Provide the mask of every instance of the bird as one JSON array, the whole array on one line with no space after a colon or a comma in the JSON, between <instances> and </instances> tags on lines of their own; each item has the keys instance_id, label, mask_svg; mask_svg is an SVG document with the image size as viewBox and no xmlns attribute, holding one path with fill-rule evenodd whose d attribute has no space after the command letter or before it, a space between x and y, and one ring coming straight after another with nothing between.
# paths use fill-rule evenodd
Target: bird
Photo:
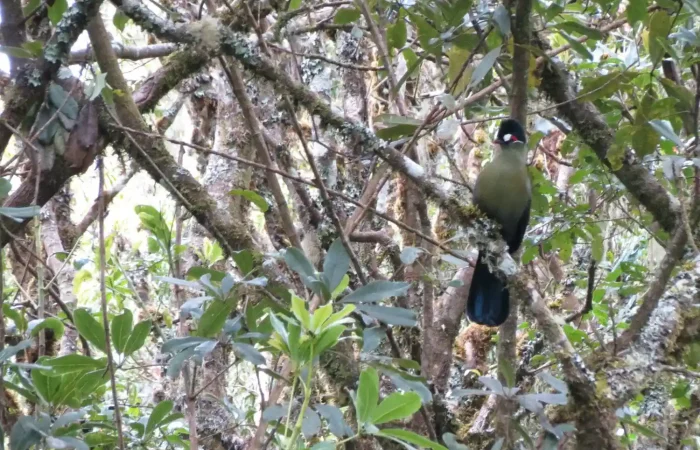
<instances>
[{"instance_id":1,"label":"bird","mask_svg":"<svg viewBox=\"0 0 700 450\"><path fill-rule=\"evenodd\" d=\"M501 234L507 245L509 253L513 254L520 248L530 219L531 199L531 183L527 166L527 138L523 127L516 119L506 119L501 122L494 144L498 146L495 158L482 169L477 178L473 193L473 203L488 217L501 225ZM467 303L467 316L471 322L492 327L499 326L505 322L509 313L509 294L506 284L495 274L490 271L483 252L479 251L470 287Z\"/></svg>"}]
</instances>

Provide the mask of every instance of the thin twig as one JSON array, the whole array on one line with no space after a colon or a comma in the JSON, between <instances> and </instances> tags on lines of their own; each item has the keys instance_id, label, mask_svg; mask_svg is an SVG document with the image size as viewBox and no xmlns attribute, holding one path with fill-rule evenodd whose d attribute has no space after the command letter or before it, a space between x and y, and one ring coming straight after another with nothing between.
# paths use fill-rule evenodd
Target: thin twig
<instances>
[{"instance_id":1,"label":"thin twig","mask_svg":"<svg viewBox=\"0 0 700 450\"><path fill-rule=\"evenodd\" d=\"M103 194L104 186L104 161L101 156L97 162L99 173L98 198L101 199L100 205L99 222L99 247L100 293L103 324L105 334L105 342L108 368L110 376L111 388L113 398L114 414L118 437L118 442L120 450L124 450L124 438L122 428L122 422L120 408L118 401L114 363L111 348L111 338L109 330L108 308L107 304L106 287L106 266L105 262L106 256L105 242L104 211L105 206Z\"/></svg>"}]
</instances>

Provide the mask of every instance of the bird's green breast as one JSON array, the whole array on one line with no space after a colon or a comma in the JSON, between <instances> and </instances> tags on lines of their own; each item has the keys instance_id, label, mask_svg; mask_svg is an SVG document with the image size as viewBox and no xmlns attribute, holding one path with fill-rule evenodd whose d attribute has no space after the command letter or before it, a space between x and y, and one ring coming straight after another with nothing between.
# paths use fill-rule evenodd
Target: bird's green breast
<instances>
[{"instance_id":1,"label":"bird's green breast","mask_svg":"<svg viewBox=\"0 0 700 450\"><path fill-rule=\"evenodd\" d=\"M508 149L500 152L498 156L484 167L478 177L474 191L474 203L486 214L501 224L506 235L513 233L527 205L531 195L531 184L525 161L525 149Z\"/></svg>"}]
</instances>

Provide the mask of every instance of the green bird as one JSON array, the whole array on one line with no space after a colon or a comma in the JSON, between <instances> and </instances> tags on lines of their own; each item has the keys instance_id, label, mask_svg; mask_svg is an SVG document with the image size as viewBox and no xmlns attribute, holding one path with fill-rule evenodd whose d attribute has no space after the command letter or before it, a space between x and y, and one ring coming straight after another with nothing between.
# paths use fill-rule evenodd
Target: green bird
<instances>
[{"instance_id":1,"label":"green bird","mask_svg":"<svg viewBox=\"0 0 700 450\"><path fill-rule=\"evenodd\" d=\"M474 190L474 203L490 218L500 224L502 236L507 244L509 253L513 254L520 248L529 221L531 201L531 185L526 162L527 150L525 130L519 122L513 119L508 119L501 122L495 142L500 148L494 159L484 167L478 176ZM479 252L471 283L467 306L467 315L470 321L487 326L499 326L507 319L509 312L509 294L506 284L494 274L490 272L483 254Z\"/></svg>"}]
</instances>

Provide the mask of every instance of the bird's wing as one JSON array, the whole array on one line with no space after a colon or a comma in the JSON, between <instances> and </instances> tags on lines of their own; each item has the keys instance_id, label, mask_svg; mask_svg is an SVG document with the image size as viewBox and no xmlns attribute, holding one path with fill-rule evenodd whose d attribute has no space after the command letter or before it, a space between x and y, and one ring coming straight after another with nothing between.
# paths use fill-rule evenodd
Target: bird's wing
<instances>
[{"instance_id":1,"label":"bird's wing","mask_svg":"<svg viewBox=\"0 0 700 450\"><path fill-rule=\"evenodd\" d=\"M517 224L515 231L507 243L509 248L509 253L515 253L519 248L523 241L527 226L528 226L530 217L531 201L531 197L527 202L526 206Z\"/></svg>"}]
</instances>

